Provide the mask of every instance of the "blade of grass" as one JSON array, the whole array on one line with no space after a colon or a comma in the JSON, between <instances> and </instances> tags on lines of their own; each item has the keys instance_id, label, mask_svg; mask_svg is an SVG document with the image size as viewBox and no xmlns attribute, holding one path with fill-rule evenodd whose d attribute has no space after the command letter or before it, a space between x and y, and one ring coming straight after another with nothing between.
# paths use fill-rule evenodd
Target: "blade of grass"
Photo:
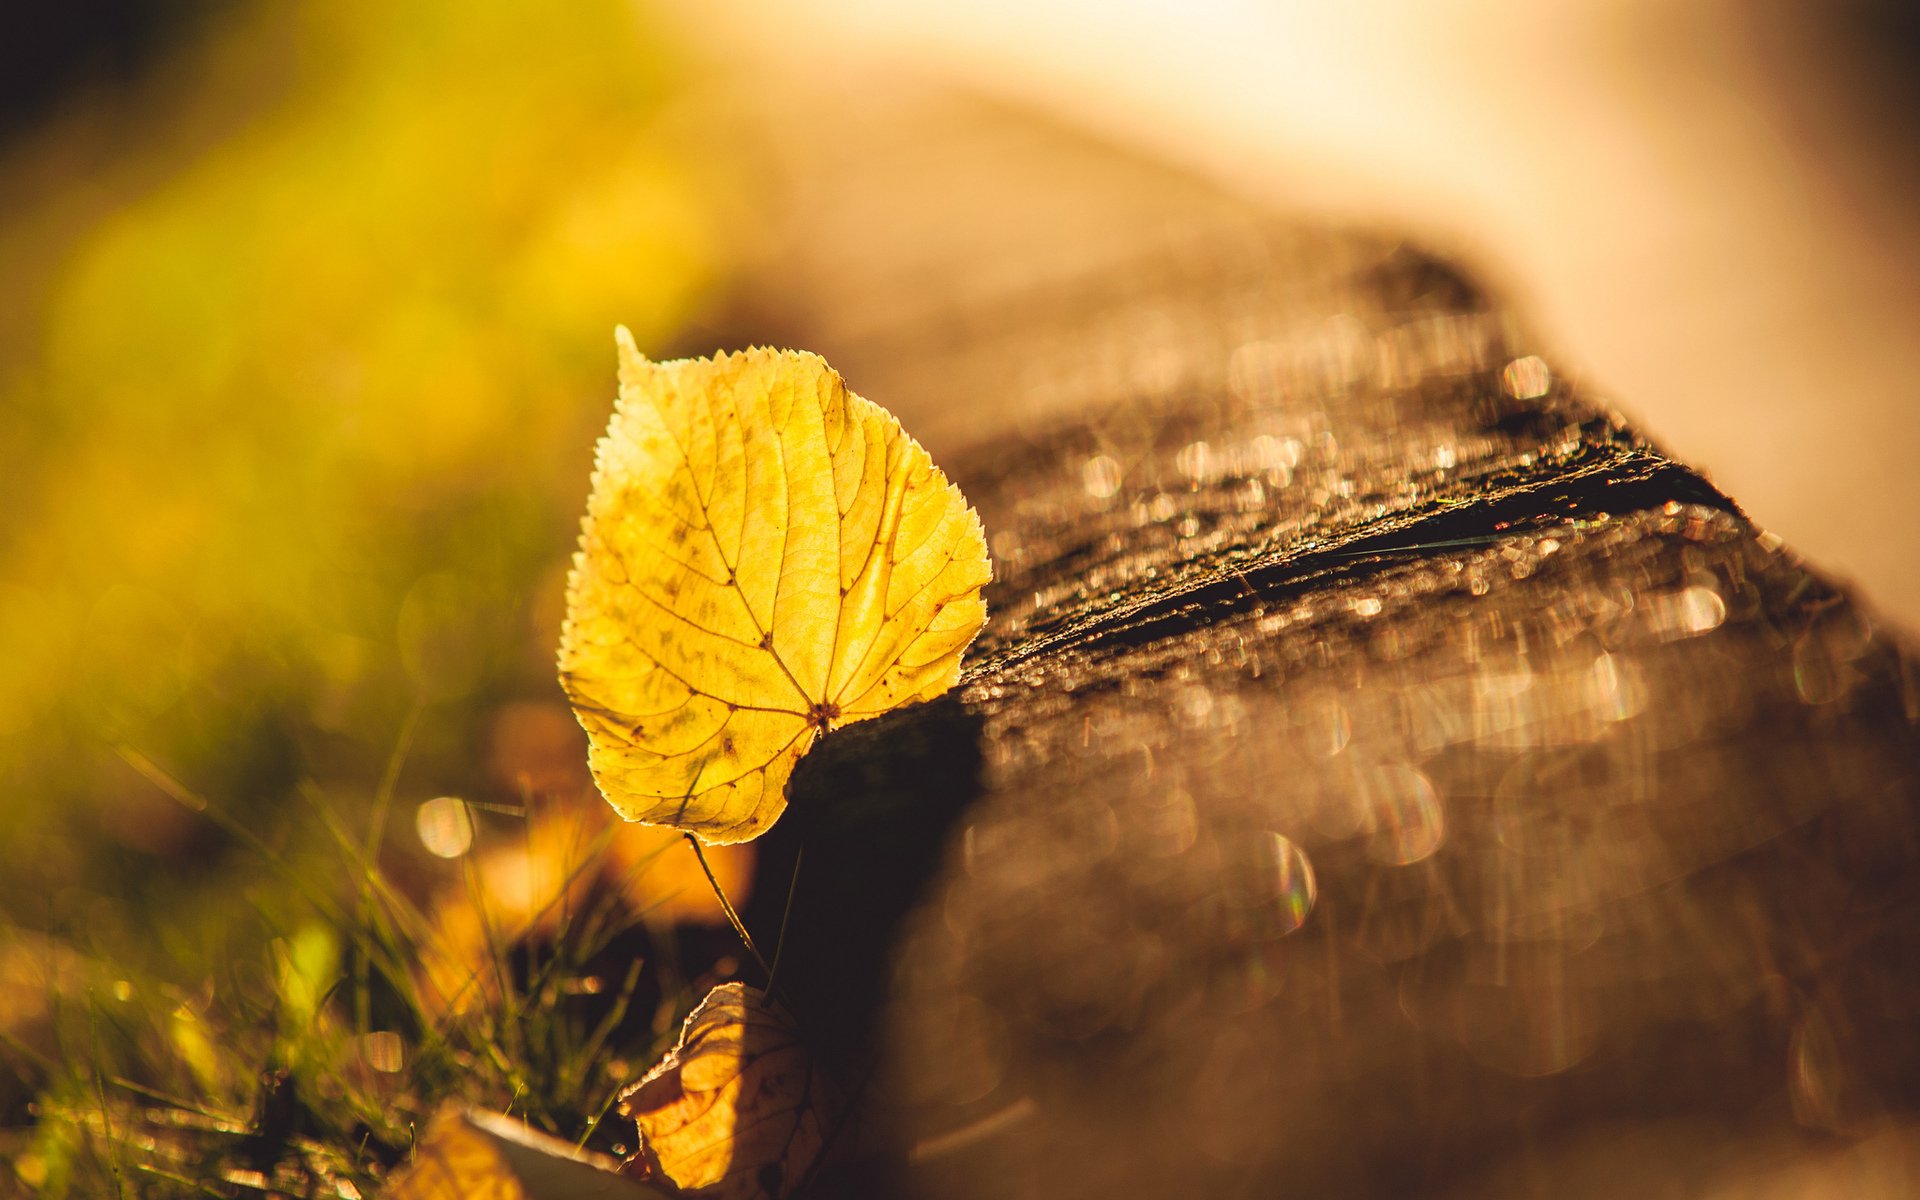
<instances>
[{"instance_id":1,"label":"blade of grass","mask_svg":"<svg viewBox=\"0 0 1920 1200\"><path fill-rule=\"evenodd\" d=\"M768 972L767 986L766 990L768 995L774 995L776 988L776 980L789 920L797 888L797 884L804 858L804 844L798 848L783 911L771 968Z\"/></svg>"},{"instance_id":2,"label":"blade of grass","mask_svg":"<svg viewBox=\"0 0 1920 1200\"><path fill-rule=\"evenodd\" d=\"M471 901L478 916L489 962L493 967L499 995L499 1025L497 1035L508 1042L507 1051L515 1060L524 1057L524 1046L517 1013L515 992L501 944L471 857L462 862Z\"/></svg>"},{"instance_id":3,"label":"blade of grass","mask_svg":"<svg viewBox=\"0 0 1920 1200\"><path fill-rule=\"evenodd\" d=\"M624 1019L637 986L644 962L637 959L631 963L619 994L609 1011L596 1026L575 1056L567 1063L569 1082L575 1086L583 1082L587 1065L594 1061L607 1040Z\"/></svg>"},{"instance_id":4,"label":"blade of grass","mask_svg":"<svg viewBox=\"0 0 1920 1200\"><path fill-rule=\"evenodd\" d=\"M450 961L455 957L440 933L412 903L397 893L374 864L365 859L362 847L351 837L325 797L310 780L304 780L296 789L313 807L336 844L353 860L352 864L398 926L398 937L380 940L379 948L388 952L381 971L415 1012L424 1014L427 1010L407 961L432 944ZM363 949L376 943L361 936L364 925L336 920L336 927L352 934ZM404 946L397 944L403 939L412 944Z\"/></svg>"},{"instance_id":5,"label":"blade of grass","mask_svg":"<svg viewBox=\"0 0 1920 1200\"><path fill-rule=\"evenodd\" d=\"M609 1095L586 1127L585 1131L575 1143L575 1149L583 1149L599 1126L618 1103L621 1093L620 1089L615 1089Z\"/></svg>"},{"instance_id":6,"label":"blade of grass","mask_svg":"<svg viewBox=\"0 0 1920 1200\"><path fill-rule=\"evenodd\" d=\"M222 1197L226 1195L211 1185L161 1168L149 1163L137 1162L133 1164L135 1170L179 1187L191 1189L195 1194Z\"/></svg>"},{"instance_id":7,"label":"blade of grass","mask_svg":"<svg viewBox=\"0 0 1920 1200\"><path fill-rule=\"evenodd\" d=\"M416 695L398 734L375 793L363 857L366 862L378 863L397 783L425 707L425 696ZM371 1013L370 962L365 955L357 956L354 964L355 994L355 1030L362 1035L370 1031ZM370 920L374 897L371 883L363 879L360 900L360 915L362 924Z\"/></svg>"},{"instance_id":8,"label":"blade of grass","mask_svg":"<svg viewBox=\"0 0 1920 1200\"><path fill-rule=\"evenodd\" d=\"M570 895L574 887L587 872L597 868L620 827L611 825L601 830L588 845L587 851L570 868L556 892L534 911L529 920L528 928L535 928ZM552 962L537 973L531 973L526 993L535 995L549 979L556 964ZM555 945L567 944L570 918L562 907L561 927L554 936ZM466 982L457 994L460 999L480 980L478 972L470 972ZM649 864L662 850L654 850L636 866L636 871ZM600 946L576 956L583 961L605 945L604 941ZM470 896L478 895L477 884L469 877ZM617 928L611 936L618 936Z\"/></svg>"},{"instance_id":9,"label":"blade of grass","mask_svg":"<svg viewBox=\"0 0 1920 1200\"><path fill-rule=\"evenodd\" d=\"M233 1120L230 1114L224 1114L177 1095L167 1093L119 1076L108 1076L107 1082L115 1087L167 1106L177 1112L200 1118L215 1132L241 1133L245 1127Z\"/></svg>"},{"instance_id":10,"label":"blade of grass","mask_svg":"<svg viewBox=\"0 0 1920 1200\"><path fill-rule=\"evenodd\" d=\"M414 904L393 890L375 864L365 857L364 849L352 838L323 794L311 780L303 780L295 789L309 802L336 843L353 858L352 865L360 872L365 884L369 886L396 918L411 926L406 934L423 945L429 941L440 940L440 934ZM441 949L448 949L442 940Z\"/></svg>"},{"instance_id":11,"label":"blade of grass","mask_svg":"<svg viewBox=\"0 0 1920 1200\"><path fill-rule=\"evenodd\" d=\"M197 814L201 815L244 844L284 878L289 881L319 910L321 915L341 928L352 928L347 913L329 897L317 889L280 854L256 834L216 805L186 787L145 756L128 746L116 746L115 751L127 763L170 797Z\"/></svg>"},{"instance_id":12,"label":"blade of grass","mask_svg":"<svg viewBox=\"0 0 1920 1200\"><path fill-rule=\"evenodd\" d=\"M108 1156L108 1164L114 1181L116 1194L125 1200L125 1185L117 1155L113 1151L114 1142L112 1124L104 1086L104 1057L101 1052L98 1033L97 1008L92 992L88 991L89 1025L94 1067L92 1072Z\"/></svg>"},{"instance_id":13,"label":"blade of grass","mask_svg":"<svg viewBox=\"0 0 1920 1200\"><path fill-rule=\"evenodd\" d=\"M399 778L426 705L425 697L417 695L402 725L386 764L374 797L371 821L364 849L364 857L369 861L377 861L383 843L387 821Z\"/></svg>"}]
</instances>

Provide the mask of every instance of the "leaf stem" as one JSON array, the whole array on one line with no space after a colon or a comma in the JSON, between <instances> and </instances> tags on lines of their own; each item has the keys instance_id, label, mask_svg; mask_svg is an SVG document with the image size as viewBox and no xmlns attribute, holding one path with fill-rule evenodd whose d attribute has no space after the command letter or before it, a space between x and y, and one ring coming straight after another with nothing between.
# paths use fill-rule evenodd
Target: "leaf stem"
<instances>
[{"instance_id":1,"label":"leaf stem","mask_svg":"<svg viewBox=\"0 0 1920 1200\"><path fill-rule=\"evenodd\" d=\"M692 848L702 870L731 925L749 953L767 977L771 980L772 972L767 962L760 953L754 941L734 907L724 892L708 862L700 842L692 833L685 833L686 840Z\"/></svg>"}]
</instances>

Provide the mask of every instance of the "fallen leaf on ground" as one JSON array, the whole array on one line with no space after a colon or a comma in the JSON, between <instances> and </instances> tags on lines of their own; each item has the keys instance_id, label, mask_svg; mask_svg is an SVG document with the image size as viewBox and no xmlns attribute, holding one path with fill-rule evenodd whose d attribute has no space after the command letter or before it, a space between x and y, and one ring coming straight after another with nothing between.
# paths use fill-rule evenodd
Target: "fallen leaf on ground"
<instances>
[{"instance_id":1,"label":"fallen leaf on ground","mask_svg":"<svg viewBox=\"0 0 1920 1200\"><path fill-rule=\"evenodd\" d=\"M737 982L715 987L687 1019L676 1049L621 1097L621 1110L636 1120L642 1144L635 1163L684 1190L712 1200L780 1200L805 1180L823 1150L840 1102L838 1091L814 1063L791 1018L757 991Z\"/></svg>"},{"instance_id":2,"label":"fallen leaf on ground","mask_svg":"<svg viewBox=\"0 0 1920 1200\"><path fill-rule=\"evenodd\" d=\"M625 818L688 830L707 843L745 842L767 829L785 807L785 785L801 755L827 730L939 695L957 683L961 655L985 621L981 589L992 574L980 521L959 492L888 412L848 391L840 377L817 355L768 349L665 363L648 362L621 329L619 403L601 442L581 542L573 564L559 658L561 680L590 741L590 767L600 790Z\"/></svg>"},{"instance_id":3,"label":"fallen leaf on ground","mask_svg":"<svg viewBox=\"0 0 1920 1200\"><path fill-rule=\"evenodd\" d=\"M615 1171L613 1161L581 1151L567 1143L529 1129L516 1120L448 1104L435 1114L415 1148L411 1163L396 1174L381 1192L382 1200L665 1200L668 1194Z\"/></svg>"}]
</instances>

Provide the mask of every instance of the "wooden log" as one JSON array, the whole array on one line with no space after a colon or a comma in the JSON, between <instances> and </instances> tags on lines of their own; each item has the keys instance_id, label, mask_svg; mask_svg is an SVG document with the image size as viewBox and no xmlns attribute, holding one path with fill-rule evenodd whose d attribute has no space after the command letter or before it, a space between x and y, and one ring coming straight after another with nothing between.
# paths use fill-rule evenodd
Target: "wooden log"
<instances>
[{"instance_id":1,"label":"wooden log","mask_svg":"<svg viewBox=\"0 0 1920 1200\"><path fill-rule=\"evenodd\" d=\"M981 510L998 565L989 627L956 694L831 736L799 768L790 811L766 842L748 923L772 946L803 846L779 975L825 1045L864 1075L875 1140L821 1185L831 1193L945 1196L1616 1195L1689 1183L1693 1195L1849 1173L1859 1196L1906 1194L1919 1098L1920 674L1910 644L1742 516L1736 505L1557 372L1515 319L1458 270L1395 241L1270 217L1016 115L939 101L840 147L847 173L803 205L778 296L748 297L739 322L756 337L817 348L924 437ZM937 232L913 223L929 190L958 180L1007 203L949 206ZM857 230L821 220L837 202L866 214Z\"/></svg>"}]
</instances>

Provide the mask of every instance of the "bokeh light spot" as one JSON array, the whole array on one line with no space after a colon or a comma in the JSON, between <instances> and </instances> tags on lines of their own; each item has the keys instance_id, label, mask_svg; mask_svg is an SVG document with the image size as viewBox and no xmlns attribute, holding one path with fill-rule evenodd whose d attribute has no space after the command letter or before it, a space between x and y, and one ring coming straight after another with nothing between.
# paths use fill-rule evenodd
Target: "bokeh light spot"
<instances>
[{"instance_id":1,"label":"bokeh light spot","mask_svg":"<svg viewBox=\"0 0 1920 1200\"><path fill-rule=\"evenodd\" d=\"M473 826L467 806L462 799L450 796L440 796L422 803L416 813L416 831L421 842L429 852L439 857L451 859L464 855L471 849L473 841Z\"/></svg>"},{"instance_id":2,"label":"bokeh light spot","mask_svg":"<svg viewBox=\"0 0 1920 1200\"><path fill-rule=\"evenodd\" d=\"M1121 469L1115 459L1104 454L1088 458L1082 466L1082 480L1084 489L1089 496L1096 499L1109 499L1117 493L1121 479Z\"/></svg>"},{"instance_id":3,"label":"bokeh light spot","mask_svg":"<svg viewBox=\"0 0 1920 1200\"><path fill-rule=\"evenodd\" d=\"M1278 894L1278 906L1285 932L1291 932L1303 926L1317 901L1317 883L1311 862L1297 844L1282 834L1270 833L1269 848L1273 861Z\"/></svg>"},{"instance_id":4,"label":"bokeh light spot","mask_svg":"<svg viewBox=\"0 0 1920 1200\"><path fill-rule=\"evenodd\" d=\"M1535 399L1547 395L1551 385L1551 374L1544 360L1536 356L1527 356L1512 361L1502 370L1502 385L1509 395L1516 399Z\"/></svg>"},{"instance_id":5,"label":"bokeh light spot","mask_svg":"<svg viewBox=\"0 0 1920 1200\"><path fill-rule=\"evenodd\" d=\"M400 1072L404 1065L404 1046L400 1035L391 1031L379 1031L366 1034L360 1040L360 1049L362 1057L368 1066L375 1071L391 1074Z\"/></svg>"}]
</instances>

